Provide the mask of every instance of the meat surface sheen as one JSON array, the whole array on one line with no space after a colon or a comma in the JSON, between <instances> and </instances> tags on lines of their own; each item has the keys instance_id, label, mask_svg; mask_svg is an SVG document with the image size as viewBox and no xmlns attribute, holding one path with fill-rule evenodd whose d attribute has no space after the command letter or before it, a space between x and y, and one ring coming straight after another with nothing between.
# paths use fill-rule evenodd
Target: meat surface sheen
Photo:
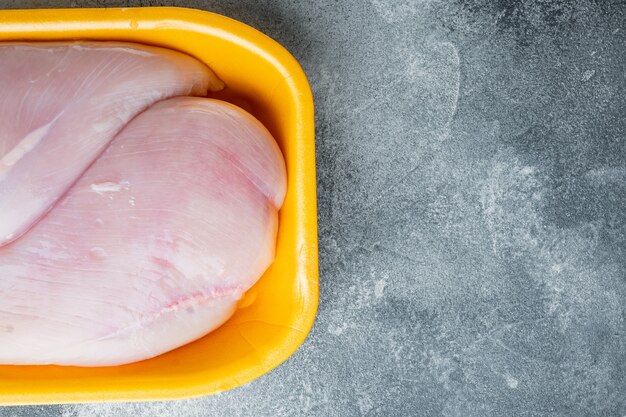
<instances>
[{"instance_id":1,"label":"meat surface sheen","mask_svg":"<svg viewBox=\"0 0 626 417\"><path fill-rule=\"evenodd\" d=\"M206 95L207 91L222 88L222 83L207 66L186 55L165 49L134 44L107 42L89 42L45 43L0 43L0 177L0 246L18 238L43 216L105 148L119 131L135 116L156 102L173 96Z\"/></svg>"},{"instance_id":2,"label":"meat surface sheen","mask_svg":"<svg viewBox=\"0 0 626 417\"><path fill-rule=\"evenodd\" d=\"M173 95L200 94L222 85L209 69L190 58L174 52L125 44L79 44L17 44L0 46L0 87L9 89L14 99L0 98L0 228L5 239L0 247L0 364L37 365L111 366L147 359L166 352L207 334L230 317L243 293L255 283L273 261L279 209L286 194L286 169L277 143L259 121L241 109L223 101L194 97L166 98ZM31 72L33 82L26 82L19 72L28 72L28 66L5 61L9 57L46 62L47 68ZM41 77L68 84L66 88L38 83ZM57 77L56 71L74 74L72 81ZM89 54L88 64L76 58L81 53ZM5 80L8 75L22 81L12 85ZM45 61L45 55L56 56L56 60Z\"/></svg>"}]
</instances>

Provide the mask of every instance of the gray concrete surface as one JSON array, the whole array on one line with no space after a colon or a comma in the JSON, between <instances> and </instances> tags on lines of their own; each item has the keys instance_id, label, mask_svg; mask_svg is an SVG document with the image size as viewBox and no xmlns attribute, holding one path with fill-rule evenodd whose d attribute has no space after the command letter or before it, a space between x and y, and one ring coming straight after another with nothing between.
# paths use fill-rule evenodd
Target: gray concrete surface
<instances>
[{"instance_id":1,"label":"gray concrete surface","mask_svg":"<svg viewBox=\"0 0 626 417\"><path fill-rule=\"evenodd\" d=\"M220 395L191 401L157 403L1 408L0 416L405 416L626 416L626 16L625 2L609 1L446 0L294 1L35 1L0 0L0 7L108 6L168 4L208 9L239 19L269 34L293 52L308 73L316 97L321 279L321 302L316 325L303 347L281 367L248 385Z\"/></svg>"}]
</instances>

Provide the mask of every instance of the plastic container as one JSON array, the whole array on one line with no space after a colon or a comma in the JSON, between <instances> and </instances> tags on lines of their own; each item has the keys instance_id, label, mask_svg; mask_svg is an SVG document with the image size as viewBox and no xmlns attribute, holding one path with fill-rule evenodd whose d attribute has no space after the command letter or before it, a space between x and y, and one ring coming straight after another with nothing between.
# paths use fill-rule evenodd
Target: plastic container
<instances>
[{"instance_id":1,"label":"plastic container","mask_svg":"<svg viewBox=\"0 0 626 417\"><path fill-rule=\"evenodd\" d=\"M245 107L263 122L278 141L286 160L289 184L286 199L281 211L275 262L257 284L243 298L235 315L221 327L200 340L153 359L118 367L90 368L47 366L0 366L0 404L23 404L172 399L212 394L244 384L264 374L288 358L305 339L314 321L318 300L317 226L313 99L306 77L297 62L284 48L268 37L246 25L216 14L182 8L130 8L122 9L21 10L0 11L0 41L24 40L29 41L82 39L129 41L166 47L187 53L210 65L228 86L221 97Z\"/></svg>"}]
</instances>

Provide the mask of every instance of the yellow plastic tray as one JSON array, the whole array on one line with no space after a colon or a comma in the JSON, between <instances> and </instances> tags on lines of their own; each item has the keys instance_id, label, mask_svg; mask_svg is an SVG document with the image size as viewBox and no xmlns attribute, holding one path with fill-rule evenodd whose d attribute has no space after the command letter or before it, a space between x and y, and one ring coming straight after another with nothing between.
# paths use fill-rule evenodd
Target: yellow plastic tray
<instances>
[{"instance_id":1,"label":"yellow plastic tray","mask_svg":"<svg viewBox=\"0 0 626 417\"><path fill-rule=\"evenodd\" d=\"M318 300L317 221L315 178L314 122L312 95L306 77L295 59L278 43L247 25L213 13L177 8L129 8L118 9L28 10L0 11L0 41L23 40L33 41L82 39L130 41L166 47L188 53L211 66L228 85L221 97L245 107L261 120L277 139L286 159L289 184L285 202L280 214L276 260L264 276L243 298L235 315L224 325L204 338L159 357L130 365L104 368L86 368L47 366L0 366L0 404L22 404L171 399L207 395L230 389L248 382L271 370L289 357L305 339L314 321Z\"/></svg>"}]
</instances>

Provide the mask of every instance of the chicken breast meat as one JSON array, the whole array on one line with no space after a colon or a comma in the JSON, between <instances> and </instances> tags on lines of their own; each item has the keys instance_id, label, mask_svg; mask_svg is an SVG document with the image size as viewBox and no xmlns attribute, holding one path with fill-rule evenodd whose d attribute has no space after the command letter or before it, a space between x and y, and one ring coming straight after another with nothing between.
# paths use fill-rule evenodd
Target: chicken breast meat
<instances>
[{"instance_id":1,"label":"chicken breast meat","mask_svg":"<svg viewBox=\"0 0 626 417\"><path fill-rule=\"evenodd\" d=\"M73 92L43 84L38 89L59 92L61 101L83 100L83 105L61 104L45 96L40 116L32 91L15 95L13 107L4 96L2 106L15 112L12 121L0 111L0 200L2 231L20 235L0 247L0 364L51 364L85 366L112 366L150 358L202 337L229 318L242 294L252 286L273 261L279 209L286 193L285 166L276 142L259 121L239 108L219 100L189 97L163 99L178 92L199 94L220 83L210 71L192 59L165 52L147 48L155 63L182 69L178 74L168 68L156 71L172 82L159 93L143 91L160 87L155 74L147 76L131 104L123 104L123 92L104 83L87 98L77 89ZM121 54L138 47L137 61L127 60L107 67L127 76L144 63L144 47L114 45L111 54ZM63 63L93 47L80 44L74 52L58 53L59 45L52 46L50 68L65 68ZM0 85L8 72L0 57ZM23 100L32 100L28 110L18 111ZM90 84L86 75L75 73L81 84ZM20 45L16 56L23 59L27 45ZM35 126L45 126L34 140L31 135ZM107 124L107 129L93 129L97 123ZM129 109L122 114L110 106ZM95 91L103 92L94 103ZM18 210L23 199L25 211Z\"/></svg>"}]
</instances>

